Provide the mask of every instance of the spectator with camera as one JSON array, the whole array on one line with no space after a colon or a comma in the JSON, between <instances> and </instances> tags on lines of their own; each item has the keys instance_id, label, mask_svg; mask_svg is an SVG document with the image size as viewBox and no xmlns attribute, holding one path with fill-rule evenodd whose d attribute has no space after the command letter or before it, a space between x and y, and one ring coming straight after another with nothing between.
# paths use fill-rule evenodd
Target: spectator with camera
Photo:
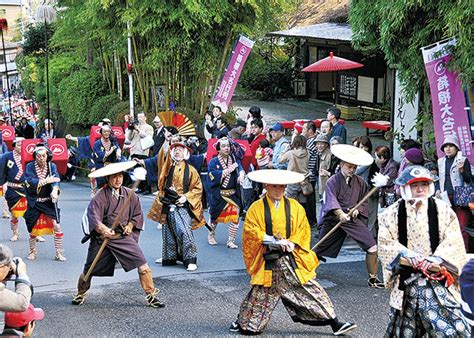
<instances>
[{"instance_id":1,"label":"spectator with camera","mask_svg":"<svg viewBox=\"0 0 474 338\"><path fill-rule=\"evenodd\" d=\"M130 143L130 159L144 159L148 158L150 148L152 148L154 144L153 139L153 134L154 132L153 127L146 122L146 116L144 112L139 112L137 115L137 120L129 122L128 127L125 134L127 139ZM138 189L137 193L151 193L151 186L147 185L146 181L141 183L139 190Z\"/></svg>"},{"instance_id":2,"label":"spectator with camera","mask_svg":"<svg viewBox=\"0 0 474 338\"><path fill-rule=\"evenodd\" d=\"M32 285L27 274L26 265L21 258L13 257L12 251L7 246L0 244L0 311L25 311L29 306L33 291ZM15 284L15 291L12 291L6 288L6 282L10 280L13 275L16 275Z\"/></svg>"}]
</instances>

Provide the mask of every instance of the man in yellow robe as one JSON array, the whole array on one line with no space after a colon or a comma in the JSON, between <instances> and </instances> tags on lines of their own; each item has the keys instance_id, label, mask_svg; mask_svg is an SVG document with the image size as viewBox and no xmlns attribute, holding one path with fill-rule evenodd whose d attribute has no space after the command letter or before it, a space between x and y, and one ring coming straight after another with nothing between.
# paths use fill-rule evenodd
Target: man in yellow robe
<instances>
[{"instance_id":1,"label":"man in yellow robe","mask_svg":"<svg viewBox=\"0 0 474 338\"><path fill-rule=\"evenodd\" d=\"M296 200L284 197L286 184L295 184L303 181L304 175L284 170L260 170L248 174L250 179L263 184L267 192L265 196L252 204L247 213L244 225L242 242L244 259L248 273L251 277L251 289L242 303L237 321L233 322L230 328L231 332L239 332L245 334L258 334L263 332L277 303L281 298L293 321L315 326L330 325L335 335L340 335L355 328L356 324L338 321L330 298L321 286L317 283L315 270L318 265L317 257L310 247L310 228L304 209Z\"/></svg>"},{"instance_id":2,"label":"man in yellow robe","mask_svg":"<svg viewBox=\"0 0 474 338\"><path fill-rule=\"evenodd\" d=\"M197 247L192 230L196 229L205 224L202 211L202 184L199 174L194 167L186 162L190 155L191 150L182 143L173 143L170 147L170 159L164 162L158 182L159 192L148 214L148 218L163 224L163 256L161 261L162 265L176 265L177 261L182 261L188 271L195 271L197 267Z\"/></svg>"}]
</instances>

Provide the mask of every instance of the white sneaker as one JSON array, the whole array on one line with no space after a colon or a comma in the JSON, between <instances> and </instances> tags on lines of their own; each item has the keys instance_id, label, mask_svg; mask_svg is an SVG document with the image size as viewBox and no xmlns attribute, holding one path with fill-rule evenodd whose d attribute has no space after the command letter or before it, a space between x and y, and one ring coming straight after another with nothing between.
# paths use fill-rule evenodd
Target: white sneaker
<instances>
[{"instance_id":1,"label":"white sneaker","mask_svg":"<svg viewBox=\"0 0 474 338\"><path fill-rule=\"evenodd\" d=\"M230 241L230 239L227 243L227 247L231 249L236 249L238 248L238 244L237 246L234 241Z\"/></svg>"},{"instance_id":2,"label":"white sneaker","mask_svg":"<svg viewBox=\"0 0 474 338\"><path fill-rule=\"evenodd\" d=\"M14 242L19 240L19 233L17 232L15 232L10 239L10 241Z\"/></svg>"},{"instance_id":3,"label":"white sneaker","mask_svg":"<svg viewBox=\"0 0 474 338\"><path fill-rule=\"evenodd\" d=\"M187 270L188 271L194 271L198 269L196 268L198 268L196 264L192 264L192 263L188 265Z\"/></svg>"},{"instance_id":4,"label":"white sneaker","mask_svg":"<svg viewBox=\"0 0 474 338\"><path fill-rule=\"evenodd\" d=\"M162 264L163 260L162 258L159 258L155 260L155 263L158 264Z\"/></svg>"},{"instance_id":5,"label":"white sneaker","mask_svg":"<svg viewBox=\"0 0 474 338\"><path fill-rule=\"evenodd\" d=\"M208 244L211 245L216 245L218 244L216 239L215 236L215 232L209 232L208 235Z\"/></svg>"}]
</instances>

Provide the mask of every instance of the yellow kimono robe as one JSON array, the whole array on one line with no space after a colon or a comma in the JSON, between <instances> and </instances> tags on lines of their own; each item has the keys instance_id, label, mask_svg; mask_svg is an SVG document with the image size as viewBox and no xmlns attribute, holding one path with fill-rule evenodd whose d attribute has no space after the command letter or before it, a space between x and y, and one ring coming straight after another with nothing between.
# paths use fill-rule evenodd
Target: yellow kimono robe
<instances>
[{"instance_id":1,"label":"yellow kimono robe","mask_svg":"<svg viewBox=\"0 0 474 338\"><path fill-rule=\"evenodd\" d=\"M189 172L190 176L189 185L189 191L183 195L186 196L192 216L192 229L194 230L204 225L205 221L203 215L202 200L201 200L203 189L201 180L199 174L193 166L189 165ZM163 206L160 200L164 195L166 180L172 166L172 161L168 159L163 162L163 169L161 172L158 183L159 191L158 195L155 199L149 212L147 217L157 222L166 224L167 220L166 214L162 213ZM185 161L181 161L174 170L172 184L179 195L183 194L184 175Z\"/></svg>"},{"instance_id":2,"label":"yellow kimono robe","mask_svg":"<svg viewBox=\"0 0 474 338\"><path fill-rule=\"evenodd\" d=\"M248 210L244 224L243 233L243 255L247 270L251 277L251 285L262 285L269 288L272 284L272 270L265 270L265 262L263 257L264 249L263 241L265 233L265 227L264 204L263 198L267 198L271 212L273 228L273 235L279 234L282 238L286 238L286 218L284 200L281 200L278 209L275 209L274 203L266 196L252 204ZM289 198L290 203L291 223L291 233L288 239L295 244L295 250L292 252L297 265L296 274L301 284L304 284L316 276L315 271L319 263L315 253L310 249L310 227L306 217L305 210L296 200Z\"/></svg>"}]
</instances>

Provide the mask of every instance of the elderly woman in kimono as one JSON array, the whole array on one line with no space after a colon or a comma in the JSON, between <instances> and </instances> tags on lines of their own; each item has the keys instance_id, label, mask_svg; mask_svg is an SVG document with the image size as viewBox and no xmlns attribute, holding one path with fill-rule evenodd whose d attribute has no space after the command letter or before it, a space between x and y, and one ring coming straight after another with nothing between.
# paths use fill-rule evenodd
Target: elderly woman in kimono
<instances>
[{"instance_id":1,"label":"elderly woman in kimono","mask_svg":"<svg viewBox=\"0 0 474 338\"><path fill-rule=\"evenodd\" d=\"M80 305L84 303L87 292L91 285L92 276L113 276L117 260L126 272L137 269L141 286L145 292L147 305L154 308L164 307L163 303L157 297L159 290L154 286L152 271L148 265L143 252L138 243L140 234L144 226L143 214L138 196L130 189L122 186L124 172L137 164L133 161L110 164L93 172L88 176L93 178L104 177L107 184L98 191L89 204L86 215L83 219L83 227L90 234L84 238L90 241L86 262L82 273L79 278L78 285L78 290L72 301L72 305ZM96 265L92 268L93 262L103 245L105 246ZM91 268L90 276L86 275Z\"/></svg>"},{"instance_id":2,"label":"elderly woman in kimono","mask_svg":"<svg viewBox=\"0 0 474 338\"><path fill-rule=\"evenodd\" d=\"M412 166L405 169L394 183L399 185L402 198L379 215L379 255L383 266L390 266L390 269L384 269L384 280L387 287L392 289L390 300L390 321L386 333L387 337L451 336L470 336L470 329L461 314L459 287L456 280L467 259L459 224L455 213L444 201L431 197L434 193L434 186L432 178L428 170L421 166ZM432 272L434 266L438 266L438 272ZM396 264L404 261L406 265Z\"/></svg>"},{"instance_id":3,"label":"elderly woman in kimono","mask_svg":"<svg viewBox=\"0 0 474 338\"><path fill-rule=\"evenodd\" d=\"M197 267L197 246L192 231L204 225L201 197L202 193L202 184L199 174L194 167L186 162L190 155L190 149L182 143L173 143L170 147L170 153L171 160L165 160L158 183L159 192L147 216L151 219L163 225L163 255L161 261L162 265L176 265L177 261L182 261L188 271L195 271Z\"/></svg>"},{"instance_id":4,"label":"elderly woman in kimono","mask_svg":"<svg viewBox=\"0 0 474 338\"><path fill-rule=\"evenodd\" d=\"M228 234L227 247L233 249L239 248L235 242L239 225L239 214L242 209L242 205L240 189L240 184L242 184L244 179L244 170L240 163L232 153L232 148L231 141L226 137L217 140L216 147L218 155L210 160L208 167L207 181L210 191L209 206L209 210L211 217L211 230L208 235L208 243L211 245L217 245L217 241L215 235L216 228L218 223L229 223Z\"/></svg>"},{"instance_id":5,"label":"elderly woman in kimono","mask_svg":"<svg viewBox=\"0 0 474 338\"><path fill-rule=\"evenodd\" d=\"M295 200L284 196L285 189L288 184L297 184L304 180L304 174L286 170L260 170L249 173L249 179L264 184L267 194L252 204L247 212L243 232L243 255L247 270L251 278L251 288L241 305L237 320L231 324L230 331L246 334L259 334L263 332L270 319L272 313L280 299L294 322L315 326L330 326L335 335L341 335L357 327L354 323L338 321L331 299L316 280L316 269L319 263L315 254L310 248L310 228L304 208Z\"/></svg>"},{"instance_id":6,"label":"elderly woman in kimono","mask_svg":"<svg viewBox=\"0 0 474 338\"><path fill-rule=\"evenodd\" d=\"M52 161L52 155L49 149L43 143L37 143L33 154L34 160L26 165L24 176L26 183L26 197L28 206L24 216L25 222L30 233L28 259L32 260L36 259L37 255L36 244L37 236L48 235L54 235L55 254L54 259L58 261L66 261L63 251L63 233L60 226L60 210L57 206L57 202L59 197L59 186L60 178L56 166Z\"/></svg>"}]
</instances>

